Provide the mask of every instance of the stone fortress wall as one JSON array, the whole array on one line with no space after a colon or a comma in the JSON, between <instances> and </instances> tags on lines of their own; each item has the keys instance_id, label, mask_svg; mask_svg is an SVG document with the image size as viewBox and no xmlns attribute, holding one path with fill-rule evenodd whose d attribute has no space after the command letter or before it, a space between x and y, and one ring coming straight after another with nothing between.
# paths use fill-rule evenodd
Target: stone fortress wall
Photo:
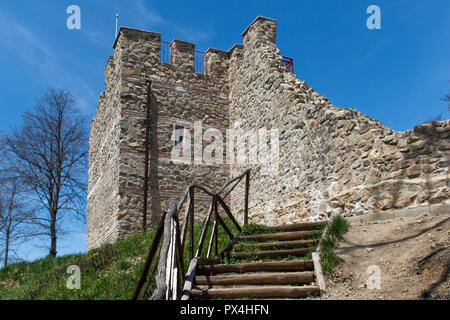
<instances>
[{"instance_id":1,"label":"stone fortress wall","mask_svg":"<svg viewBox=\"0 0 450 320\"><path fill-rule=\"evenodd\" d=\"M381 123L353 109L345 109L333 106L326 98L309 87L295 75L285 71L279 49L275 46L276 34L276 20L259 18L243 33L244 45L239 57L230 64L230 126L237 121L244 130L261 127L269 128L276 127L279 131L279 174L275 176L255 174L251 182L251 200L250 221L265 224L280 224L322 219L336 212L348 216L408 207L424 206L437 203L448 202L450 151L450 120L423 124L404 132L397 132L386 127ZM240 167L231 169L233 174L242 171Z\"/></svg>"},{"instance_id":2,"label":"stone fortress wall","mask_svg":"<svg viewBox=\"0 0 450 320\"><path fill-rule=\"evenodd\" d=\"M152 80L150 119L149 181L147 221L152 222L158 221L160 214L167 209L169 199L177 200L182 197L187 186L192 183L208 186L212 190L217 190L229 177L229 168L224 164L213 165L174 163L171 158L173 131L179 128L193 128L196 121L201 121L204 132L212 127L224 132L228 126L228 82L227 53L212 49L205 53L205 73L201 74L194 72L194 44L175 39L171 44L171 63L160 62L161 46L161 34L122 27L114 45L114 56L109 58L105 71L106 91L101 94L96 117L91 124L88 205L88 249L116 239L120 235L139 231L142 225L146 120L147 80ZM206 197L196 196L196 207L200 210L208 205ZM195 130L189 129L193 140ZM190 153L194 163L194 152Z\"/></svg>"},{"instance_id":3,"label":"stone fortress wall","mask_svg":"<svg viewBox=\"0 0 450 320\"><path fill-rule=\"evenodd\" d=\"M171 64L160 62L161 34L122 27L116 40L114 57L110 57L105 72L106 81L105 92L101 94L97 114L91 128L88 210L88 249L127 233L139 230L141 224L144 166L146 79L152 79L152 110L149 203L149 220L156 221L160 212L166 208L168 199L180 199L186 187L194 182L215 190L230 177L240 174L246 168L252 168L249 216L251 223L280 224L323 219L335 212L348 216L401 208L425 206L436 203L448 203L450 151L450 120L423 124L404 132L397 132L355 110L336 107L292 73L287 72L279 50L275 44L277 28L275 20L259 16L243 33L243 45L236 45L227 52L210 48L205 55L204 75L194 72L194 44L176 40L171 43ZM270 159L278 168L269 174L263 169L265 164L250 159L245 163L203 165L173 163L170 158L173 143L171 133L176 125L191 127L197 121L201 121L205 131L210 126L224 132L229 128L248 132L247 143L258 129L277 130L278 156ZM243 188L237 188L232 195L232 207L237 213L242 207ZM192 142L195 134L192 129Z\"/></svg>"}]
</instances>

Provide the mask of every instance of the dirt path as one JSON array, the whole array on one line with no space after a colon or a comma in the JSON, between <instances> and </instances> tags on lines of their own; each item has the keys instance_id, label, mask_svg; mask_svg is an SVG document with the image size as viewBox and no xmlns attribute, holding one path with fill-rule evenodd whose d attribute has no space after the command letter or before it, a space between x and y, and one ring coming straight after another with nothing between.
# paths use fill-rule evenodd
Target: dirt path
<instances>
[{"instance_id":1,"label":"dirt path","mask_svg":"<svg viewBox=\"0 0 450 320\"><path fill-rule=\"evenodd\" d=\"M450 215L435 216L424 215L419 217L399 218L392 220L382 221L363 224L353 223L338 246L337 253L346 260L336 267L333 280L327 279L327 292L321 299L420 299L424 298L443 299L450 299L450 278L449 274L450 262L450 249L442 250L425 261L419 266L417 261L437 247L450 245ZM378 283L376 278L378 270L380 277ZM379 282L379 289L375 288Z\"/></svg>"}]
</instances>

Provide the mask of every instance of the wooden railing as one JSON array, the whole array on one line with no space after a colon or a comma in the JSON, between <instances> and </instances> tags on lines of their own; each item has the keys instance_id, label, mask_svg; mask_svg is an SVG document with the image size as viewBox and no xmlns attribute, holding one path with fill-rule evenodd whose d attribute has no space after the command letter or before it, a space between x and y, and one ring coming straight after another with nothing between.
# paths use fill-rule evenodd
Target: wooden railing
<instances>
[{"instance_id":1,"label":"wooden railing","mask_svg":"<svg viewBox=\"0 0 450 320\"><path fill-rule=\"evenodd\" d=\"M199 185L190 185L178 205L174 201L170 201L168 211L163 214L147 256L141 275L132 298L134 300L138 299L142 292L147 292L156 274L156 287L150 299L155 300L164 300L189 299L190 293L198 262L218 262L232 247L242 232L242 228L233 215L225 200L245 176L244 213L243 224L248 224L248 214L250 171L249 169L240 175L226 182L218 191L214 193ZM194 222L195 214L194 205L196 190L211 197L209 208L199 240L196 245L194 234ZM229 243L220 251L218 242L219 228L222 228L230 239ZM219 206L223 209L227 217L238 231L234 235L219 213ZM185 275L184 254L188 239L189 261L188 271ZM202 257L204 244L210 225L212 229L206 254ZM183 224L180 231L179 214L186 202ZM150 268L159 250L159 255L151 273L149 274ZM189 230L189 238L187 235Z\"/></svg>"}]
</instances>

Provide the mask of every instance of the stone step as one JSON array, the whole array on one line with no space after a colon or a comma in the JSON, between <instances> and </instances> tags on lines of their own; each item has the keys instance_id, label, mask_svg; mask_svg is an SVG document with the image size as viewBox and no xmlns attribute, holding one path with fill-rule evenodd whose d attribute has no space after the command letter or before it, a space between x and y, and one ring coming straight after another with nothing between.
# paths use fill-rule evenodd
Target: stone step
<instances>
[{"instance_id":1,"label":"stone step","mask_svg":"<svg viewBox=\"0 0 450 320\"><path fill-rule=\"evenodd\" d=\"M276 272L270 273L264 272L248 274L221 275L209 276L197 276L195 280L196 285L224 286L237 285L271 285L275 284L280 285L288 285L305 284L313 282L314 278L314 272L306 271L300 272Z\"/></svg>"},{"instance_id":2,"label":"stone step","mask_svg":"<svg viewBox=\"0 0 450 320\"><path fill-rule=\"evenodd\" d=\"M292 260L290 261L260 262L247 263L237 264L227 264L205 265L198 266L197 275L210 275L226 273L236 273L259 272L265 272L277 271L281 272L286 271L297 271L312 270L314 269L314 265L312 260Z\"/></svg>"},{"instance_id":3,"label":"stone step","mask_svg":"<svg viewBox=\"0 0 450 320\"><path fill-rule=\"evenodd\" d=\"M228 288L213 288L204 290L194 289L190 292L193 299L214 299L218 298L225 299L254 298L304 298L310 295L316 295L320 294L320 289L316 286L246 286L248 287Z\"/></svg>"},{"instance_id":4,"label":"stone step","mask_svg":"<svg viewBox=\"0 0 450 320\"><path fill-rule=\"evenodd\" d=\"M260 242L267 241L283 241L294 240L307 239L313 237L314 235L321 234L322 230L312 230L308 231L302 231L284 232L268 234L261 234L242 236L238 239L243 240L262 241Z\"/></svg>"},{"instance_id":5,"label":"stone step","mask_svg":"<svg viewBox=\"0 0 450 320\"><path fill-rule=\"evenodd\" d=\"M309 253L309 252L313 252L314 248L299 248L301 249L278 250L268 251L246 252L231 252L234 256L240 259L249 259L247 258L257 259L272 258L287 257L291 256L296 257L302 257Z\"/></svg>"},{"instance_id":6,"label":"stone step","mask_svg":"<svg viewBox=\"0 0 450 320\"><path fill-rule=\"evenodd\" d=\"M240 247L249 248L253 247L260 250L267 250L288 249L302 247L306 247L312 244L318 244L319 240L296 240L292 241L282 241L278 242L258 243L239 243L235 246L238 248Z\"/></svg>"}]
</instances>

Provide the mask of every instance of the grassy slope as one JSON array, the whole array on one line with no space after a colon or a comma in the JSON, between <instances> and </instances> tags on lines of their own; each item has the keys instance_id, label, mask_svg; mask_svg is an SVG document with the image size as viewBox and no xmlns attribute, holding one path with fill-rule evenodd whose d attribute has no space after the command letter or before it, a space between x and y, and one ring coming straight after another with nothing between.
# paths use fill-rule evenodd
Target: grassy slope
<instances>
[{"instance_id":1,"label":"grassy slope","mask_svg":"<svg viewBox=\"0 0 450 320\"><path fill-rule=\"evenodd\" d=\"M129 299L139 277L139 273L142 268L146 251L150 244L153 232L145 234L137 234L122 238L112 245L105 245L100 248L90 251L86 254L69 255L56 258L48 257L32 262L25 262L11 265L0 271L0 299ZM66 286L66 282L70 275L66 273L67 267L71 265L78 265L81 270L81 290L69 290Z\"/></svg>"},{"instance_id":2,"label":"grassy slope","mask_svg":"<svg viewBox=\"0 0 450 320\"><path fill-rule=\"evenodd\" d=\"M118 239L114 244L108 244L84 254L71 255L54 258L48 257L32 262L25 262L11 265L4 269L0 270L0 300L11 299L65 299L78 299L95 300L100 299L125 300L130 299L139 277L150 245L153 239L156 230L152 230L145 234L136 234ZM70 290L65 286L70 275L66 271L69 265L78 265L81 270L81 289ZM218 243L219 249L223 249L230 240L223 230L219 227L219 238ZM195 229L195 238L197 243L203 228L203 224L196 224ZM188 251L186 246L184 259L187 271L189 261ZM210 226L204 246L204 253L207 248L211 229ZM230 220L225 222L232 230L233 234L237 234L237 230L231 226Z\"/></svg>"}]
</instances>

